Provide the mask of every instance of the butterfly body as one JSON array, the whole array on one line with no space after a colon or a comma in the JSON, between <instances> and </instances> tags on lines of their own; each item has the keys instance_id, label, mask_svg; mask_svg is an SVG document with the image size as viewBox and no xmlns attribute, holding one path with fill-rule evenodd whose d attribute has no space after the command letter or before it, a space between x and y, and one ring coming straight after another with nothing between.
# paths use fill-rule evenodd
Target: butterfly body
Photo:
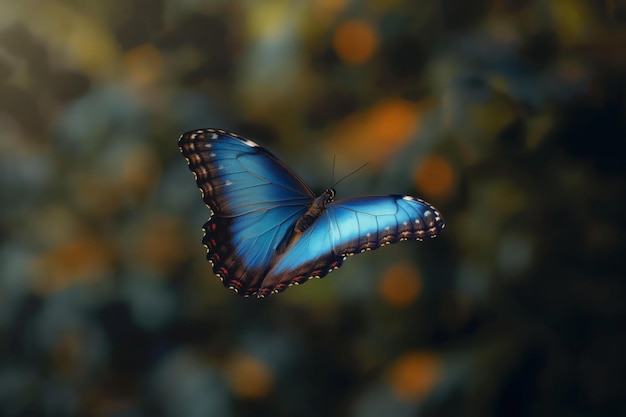
<instances>
[{"instance_id":1,"label":"butterfly body","mask_svg":"<svg viewBox=\"0 0 626 417\"><path fill-rule=\"evenodd\" d=\"M225 285L244 296L256 295L261 297L284 290L288 286L300 284L311 278L324 276L341 265L347 256L399 241L410 239L420 240L437 235L444 226L443 218L436 209L424 201L408 196L393 195L356 197L334 201L335 190L329 189L317 197L305 182L272 154L252 141L235 134L215 129L203 129L184 133L179 140L179 147L196 179L204 201L211 211L211 217L203 227L205 234L203 242L207 249L207 258L213 265L213 272L220 277Z\"/></svg>"},{"instance_id":2,"label":"butterfly body","mask_svg":"<svg viewBox=\"0 0 626 417\"><path fill-rule=\"evenodd\" d=\"M318 217L323 213L327 205L331 203L334 199L335 191L334 189L329 189L315 199L307 210L295 223L294 230L297 233L303 233L309 226L313 224Z\"/></svg>"}]
</instances>

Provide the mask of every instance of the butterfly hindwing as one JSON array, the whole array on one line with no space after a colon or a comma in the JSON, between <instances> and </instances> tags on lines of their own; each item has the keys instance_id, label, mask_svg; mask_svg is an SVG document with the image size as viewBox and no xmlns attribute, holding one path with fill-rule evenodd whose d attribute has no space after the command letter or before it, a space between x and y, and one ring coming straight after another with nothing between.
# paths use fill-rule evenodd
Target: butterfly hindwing
<instances>
[{"instance_id":1,"label":"butterfly hindwing","mask_svg":"<svg viewBox=\"0 0 626 417\"><path fill-rule=\"evenodd\" d=\"M444 228L444 221L438 210L424 201L408 196L392 195L388 196L371 196L345 199L328 205L326 210L278 260L275 266L269 271L260 291L261 295L281 291L293 284L300 284L313 277L322 277L341 266L346 257L368 250L373 250L385 245L408 239L419 240L435 237Z\"/></svg>"},{"instance_id":2,"label":"butterfly hindwing","mask_svg":"<svg viewBox=\"0 0 626 417\"><path fill-rule=\"evenodd\" d=\"M293 224L306 210L314 195L308 186L292 171L270 153L252 141L221 130L204 129L184 133L179 140L179 147L196 179L204 200L211 211L211 217L203 228L205 235L203 242L207 249L207 258L212 262L214 273L222 278L224 285L244 295L250 295L256 292L275 255L276 250L290 234Z\"/></svg>"}]
</instances>

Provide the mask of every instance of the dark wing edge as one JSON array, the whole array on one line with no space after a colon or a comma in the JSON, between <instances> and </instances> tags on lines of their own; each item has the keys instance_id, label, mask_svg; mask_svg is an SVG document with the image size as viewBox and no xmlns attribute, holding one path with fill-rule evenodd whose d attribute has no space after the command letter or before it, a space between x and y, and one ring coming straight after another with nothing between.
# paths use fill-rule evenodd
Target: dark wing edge
<instances>
[{"instance_id":1,"label":"dark wing edge","mask_svg":"<svg viewBox=\"0 0 626 417\"><path fill-rule=\"evenodd\" d=\"M338 255L330 255L323 258L321 257L311 262L306 263L294 270L280 274L275 277L280 282L268 285L264 282L256 294L258 298L262 298L279 293L294 285L301 285L313 279L319 279L323 278L331 272L340 268L350 254L342 254Z\"/></svg>"},{"instance_id":2,"label":"dark wing edge","mask_svg":"<svg viewBox=\"0 0 626 417\"><path fill-rule=\"evenodd\" d=\"M348 256L367 251L377 249L383 246L402 241L413 240L422 241L428 238L436 238L445 227L445 222L440 212L433 206L424 200L412 196L390 195L389 197L399 200L413 201L422 205L427 208L412 222L397 224L395 229L390 228L388 231L378 234L376 239L359 239L358 243L353 247L346 248ZM341 206L342 201L339 201L337 206Z\"/></svg>"},{"instance_id":3,"label":"dark wing edge","mask_svg":"<svg viewBox=\"0 0 626 417\"><path fill-rule=\"evenodd\" d=\"M202 242L207 251L206 258L212 266L213 273L220 279L225 287L244 297L250 297L258 294L262 282L266 274L270 267L268 263L265 268L246 267L243 263L239 261L236 255L236 249L233 245L231 231L232 219L214 216L205 223L202 228L204 234ZM290 235L286 235L284 239L288 239Z\"/></svg>"}]
</instances>

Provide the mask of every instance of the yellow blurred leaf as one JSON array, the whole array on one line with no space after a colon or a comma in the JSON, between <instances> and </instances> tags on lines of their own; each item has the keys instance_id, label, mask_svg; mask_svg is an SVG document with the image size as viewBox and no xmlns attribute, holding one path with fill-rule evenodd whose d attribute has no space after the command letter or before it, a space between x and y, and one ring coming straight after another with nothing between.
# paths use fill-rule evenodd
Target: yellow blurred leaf
<instances>
[{"instance_id":1,"label":"yellow blurred leaf","mask_svg":"<svg viewBox=\"0 0 626 417\"><path fill-rule=\"evenodd\" d=\"M93 76L109 76L116 73L120 62L121 53L115 37L104 23L91 16L82 13L68 5L51 1L43 2L23 2L17 9L17 14L24 24L38 37L47 41L56 52L53 57L75 63L87 73Z\"/></svg>"},{"instance_id":2,"label":"yellow blurred leaf","mask_svg":"<svg viewBox=\"0 0 626 417\"><path fill-rule=\"evenodd\" d=\"M64 288L77 282L92 281L100 278L113 268L111 264L113 257L111 252L96 240L85 236L71 241L45 252L35 261L34 268L37 276L36 285L36 290L42 294L46 294L64 289Z\"/></svg>"},{"instance_id":3,"label":"yellow blurred leaf","mask_svg":"<svg viewBox=\"0 0 626 417\"><path fill-rule=\"evenodd\" d=\"M588 6L588 2L580 0L553 0L551 3L555 24L555 28L559 36L560 41L566 46L572 46L588 40L592 36L594 31L595 21L593 10Z\"/></svg>"}]
</instances>

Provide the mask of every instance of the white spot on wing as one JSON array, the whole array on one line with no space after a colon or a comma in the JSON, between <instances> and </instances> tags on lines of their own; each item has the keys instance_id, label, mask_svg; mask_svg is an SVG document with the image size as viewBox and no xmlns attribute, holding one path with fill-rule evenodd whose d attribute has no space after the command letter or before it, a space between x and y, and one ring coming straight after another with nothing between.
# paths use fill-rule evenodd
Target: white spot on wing
<instances>
[{"instance_id":1,"label":"white spot on wing","mask_svg":"<svg viewBox=\"0 0 626 417\"><path fill-rule=\"evenodd\" d=\"M258 147L259 145L251 140L242 138L242 141L247 145L251 147Z\"/></svg>"}]
</instances>

